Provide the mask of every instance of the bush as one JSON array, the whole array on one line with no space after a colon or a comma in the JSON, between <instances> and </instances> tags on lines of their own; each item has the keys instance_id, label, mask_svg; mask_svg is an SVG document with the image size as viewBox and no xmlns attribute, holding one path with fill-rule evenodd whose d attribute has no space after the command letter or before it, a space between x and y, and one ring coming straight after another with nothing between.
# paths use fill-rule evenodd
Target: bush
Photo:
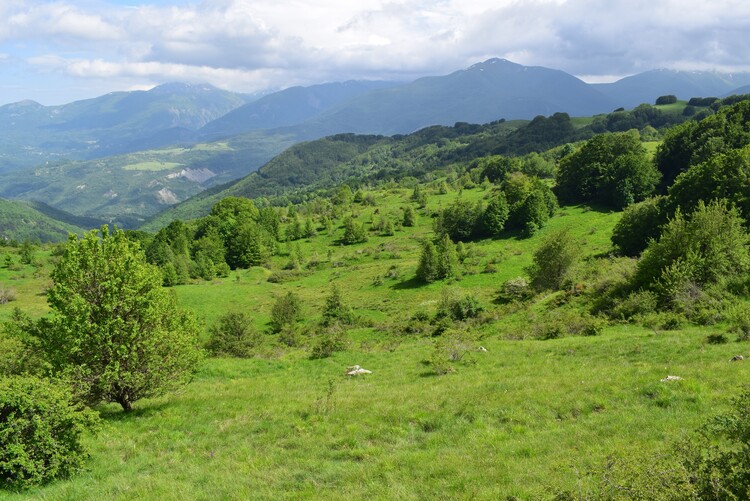
<instances>
[{"instance_id":1,"label":"bush","mask_svg":"<svg viewBox=\"0 0 750 501\"><path fill-rule=\"evenodd\" d=\"M618 248L621 254L631 257L638 256L647 246L650 240L659 238L661 227L668 222L667 198L662 196L656 196L631 205L626 208L622 216L613 229L611 240L614 246Z\"/></svg>"},{"instance_id":2,"label":"bush","mask_svg":"<svg viewBox=\"0 0 750 501\"><path fill-rule=\"evenodd\" d=\"M323 317L322 321L323 325L328 326L338 323L346 324L348 325L354 323L354 315L349 306L344 303L339 288L334 284L331 289L329 296L327 297L323 312Z\"/></svg>"},{"instance_id":3,"label":"bush","mask_svg":"<svg viewBox=\"0 0 750 501\"><path fill-rule=\"evenodd\" d=\"M5 304L12 301L16 301L16 294L15 289L11 288L7 288L0 284L0 304Z\"/></svg>"},{"instance_id":4,"label":"bush","mask_svg":"<svg viewBox=\"0 0 750 501\"><path fill-rule=\"evenodd\" d=\"M748 236L738 212L735 208L731 208L723 201L712 202L707 206L701 201L695 211L687 219L678 210L674 218L665 227L659 240L651 242L641 257L634 280L634 285L655 290L665 302L674 298L676 293L692 283L702 288L708 285L717 284L729 277L743 275L750 267L750 255L747 248Z\"/></svg>"},{"instance_id":5,"label":"bush","mask_svg":"<svg viewBox=\"0 0 750 501\"><path fill-rule=\"evenodd\" d=\"M728 316L731 331L738 335L738 341L746 341L750 340L750 307L745 303L737 303L729 309Z\"/></svg>"},{"instance_id":6,"label":"bush","mask_svg":"<svg viewBox=\"0 0 750 501\"><path fill-rule=\"evenodd\" d=\"M73 473L81 467L88 454L81 440L85 433L92 430L96 424L95 413L81 409L75 404L69 391L61 386L32 376L13 376L0 379L0 482L12 488L19 489Z\"/></svg>"},{"instance_id":7,"label":"bush","mask_svg":"<svg viewBox=\"0 0 750 501\"><path fill-rule=\"evenodd\" d=\"M476 297L470 294L462 295L455 290L443 289L441 297L436 314L436 319L449 318L453 320L460 321L478 317L484 309Z\"/></svg>"},{"instance_id":8,"label":"bush","mask_svg":"<svg viewBox=\"0 0 750 501\"><path fill-rule=\"evenodd\" d=\"M623 300L617 303L612 310L611 316L618 319L629 320L635 317L651 314L656 311L658 304L658 297L653 291L637 291L630 294Z\"/></svg>"},{"instance_id":9,"label":"bush","mask_svg":"<svg viewBox=\"0 0 750 501\"><path fill-rule=\"evenodd\" d=\"M444 375L455 371L453 363L467 361L466 356L470 352L474 351L476 342L473 336L466 330L454 330L452 329L445 332L443 336L435 340L433 352L427 362L432 369L435 375Z\"/></svg>"},{"instance_id":10,"label":"bush","mask_svg":"<svg viewBox=\"0 0 750 501\"><path fill-rule=\"evenodd\" d=\"M533 297L534 293L526 279L521 276L505 281L497 295L497 301L501 303L520 302L525 301Z\"/></svg>"},{"instance_id":11,"label":"bush","mask_svg":"<svg viewBox=\"0 0 750 501\"><path fill-rule=\"evenodd\" d=\"M274 332L280 332L286 326L295 324L301 318L301 303L299 297L292 292L288 292L285 296L282 296L277 299L271 311L271 322Z\"/></svg>"},{"instance_id":12,"label":"bush","mask_svg":"<svg viewBox=\"0 0 750 501\"><path fill-rule=\"evenodd\" d=\"M534 252L532 259L532 265L526 269L530 277L532 286L538 291L547 290L559 290L569 277L572 269L576 263L580 252L578 244L565 229L548 235Z\"/></svg>"},{"instance_id":13,"label":"bush","mask_svg":"<svg viewBox=\"0 0 750 501\"><path fill-rule=\"evenodd\" d=\"M241 312L231 312L220 317L217 323L210 328L210 336L207 348L214 356L228 356L242 358L251 356L254 349L262 343L262 335L252 326L250 317Z\"/></svg>"},{"instance_id":14,"label":"bush","mask_svg":"<svg viewBox=\"0 0 750 501\"><path fill-rule=\"evenodd\" d=\"M655 102L656 105L664 105L673 104L677 102L677 97L674 95L665 95L657 98Z\"/></svg>"},{"instance_id":15,"label":"bush","mask_svg":"<svg viewBox=\"0 0 750 501\"><path fill-rule=\"evenodd\" d=\"M347 332L341 324L333 324L320 333L316 342L313 346L310 357L314 359L326 358L338 351L342 351L346 349L349 342Z\"/></svg>"}]
</instances>

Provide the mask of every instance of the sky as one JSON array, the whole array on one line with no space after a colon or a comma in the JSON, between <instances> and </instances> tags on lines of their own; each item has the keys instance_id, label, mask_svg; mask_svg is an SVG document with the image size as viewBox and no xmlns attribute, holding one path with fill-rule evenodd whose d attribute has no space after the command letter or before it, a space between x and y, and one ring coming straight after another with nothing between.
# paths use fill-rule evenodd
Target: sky
<instances>
[{"instance_id":1,"label":"sky","mask_svg":"<svg viewBox=\"0 0 750 501\"><path fill-rule=\"evenodd\" d=\"M560 69L590 82L607 81L652 69L750 71L750 2L743 0L249 0L0 0L0 105L30 98L46 105L56 105L119 91L148 89L165 82L208 83L230 91L252 93L326 82L362 79L410 81L425 75L444 75L495 56L521 64Z\"/></svg>"}]
</instances>

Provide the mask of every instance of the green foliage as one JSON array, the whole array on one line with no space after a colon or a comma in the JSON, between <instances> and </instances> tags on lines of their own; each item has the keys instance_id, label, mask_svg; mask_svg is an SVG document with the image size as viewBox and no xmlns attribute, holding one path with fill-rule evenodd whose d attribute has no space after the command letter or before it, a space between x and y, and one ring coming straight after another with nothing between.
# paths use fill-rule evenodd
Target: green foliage
<instances>
[{"instance_id":1,"label":"green foliage","mask_svg":"<svg viewBox=\"0 0 750 501\"><path fill-rule=\"evenodd\" d=\"M652 194L659 180L659 174L650 161L637 133L609 133L596 136L585 143L583 147L560 162L557 179L557 192L562 201L576 203L588 203L595 202L619 209L625 207L631 203L640 201Z\"/></svg>"},{"instance_id":2,"label":"green foliage","mask_svg":"<svg viewBox=\"0 0 750 501\"><path fill-rule=\"evenodd\" d=\"M693 166L709 161L715 155L743 147L750 143L750 101L745 100L721 109L715 114L707 117L697 122L691 120L672 128L666 133L663 141L657 151L655 159L657 167L662 174L661 186L666 187L670 186L681 172L686 170Z\"/></svg>"},{"instance_id":3,"label":"green foliage","mask_svg":"<svg viewBox=\"0 0 750 501\"><path fill-rule=\"evenodd\" d=\"M719 199L724 199L739 209L742 217L746 219L750 218L750 145L743 148L731 150L714 155L707 161L694 165L679 175L669 190L669 202L674 207L679 207L685 214L693 211L701 200L708 201Z\"/></svg>"},{"instance_id":4,"label":"green foliage","mask_svg":"<svg viewBox=\"0 0 750 501\"><path fill-rule=\"evenodd\" d=\"M662 196L656 196L628 206L613 230L611 240L613 244L623 255L633 257L639 255L647 246L650 240L658 238L662 227L668 221L667 198Z\"/></svg>"},{"instance_id":5,"label":"green foliage","mask_svg":"<svg viewBox=\"0 0 750 501\"><path fill-rule=\"evenodd\" d=\"M534 293L526 278L522 277L517 277L504 281L497 295L497 300L502 303L523 302L533 297Z\"/></svg>"},{"instance_id":6,"label":"green foliage","mask_svg":"<svg viewBox=\"0 0 750 501\"><path fill-rule=\"evenodd\" d=\"M342 239L342 243L349 245L366 242L368 239L367 233L363 225L356 222L353 217L349 216L344 221L344 233Z\"/></svg>"},{"instance_id":7,"label":"green foliage","mask_svg":"<svg viewBox=\"0 0 750 501\"><path fill-rule=\"evenodd\" d=\"M229 312L221 317L209 330L209 340L207 346L210 353L215 356L228 356L242 358L251 357L254 351L262 342L262 335L253 327L251 318L242 312Z\"/></svg>"},{"instance_id":8,"label":"green foliage","mask_svg":"<svg viewBox=\"0 0 750 501\"><path fill-rule=\"evenodd\" d=\"M403 227L413 227L416 222L416 215L414 211L411 206L405 206L404 211L402 222Z\"/></svg>"},{"instance_id":9,"label":"green foliage","mask_svg":"<svg viewBox=\"0 0 750 501\"><path fill-rule=\"evenodd\" d=\"M499 192L490 199L482 217L482 223L484 231L487 235L494 237L498 236L504 231L506 222L509 216L509 208L506 197L503 192Z\"/></svg>"},{"instance_id":10,"label":"green foliage","mask_svg":"<svg viewBox=\"0 0 750 501\"><path fill-rule=\"evenodd\" d=\"M52 273L53 284L48 293L48 303L54 315L29 326L29 335L38 341L41 351L55 374L68 374L79 385L84 398L91 403L103 401L119 403L127 412L132 408L132 403L142 398L159 395L187 381L201 359L201 353L196 344L198 328L192 316L176 307L175 298L161 287L161 276L157 269L146 263L142 251L119 230L110 233L105 225L99 237L94 230L81 239L71 235L64 254Z\"/></svg>"},{"instance_id":11,"label":"green foliage","mask_svg":"<svg viewBox=\"0 0 750 501\"><path fill-rule=\"evenodd\" d=\"M76 404L69 390L64 386L31 376L0 377L0 486L22 489L32 485L73 474L82 467L88 453L82 438L94 429L97 421L93 412L82 409Z\"/></svg>"},{"instance_id":12,"label":"green foliage","mask_svg":"<svg viewBox=\"0 0 750 501\"><path fill-rule=\"evenodd\" d=\"M572 270L579 258L579 245L573 236L566 230L562 230L547 235L534 252L531 266L526 270L529 275L532 285L537 291L550 290L557 290L561 289L570 276Z\"/></svg>"},{"instance_id":13,"label":"green foliage","mask_svg":"<svg viewBox=\"0 0 750 501\"><path fill-rule=\"evenodd\" d=\"M322 315L322 321L323 325L330 326L337 323L346 324L352 324L354 321L354 315L349 306L344 303L340 290L335 283L331 288L329 295L326 299L324 309Z\"/></svg>"},{"instance_id":14,"label":"green foliage","mask_svg":"<svg viewBox=\"0 0 750 501\"><path fill-rule=\"evenodd\" d=\"M657 291L664 300L674 296L679 291L692 284L701 288L747 272L750 265L750 257L747 246L748 236L737 208L730 208L725 201L715 201L706 205L701 201L695 211L686 218L679 210L665 227L658 241L651 241L638 264L633 284Z\"/></svg>"},{"instance_id":15,"label":"green foliage","mask_svg":"<svg viewBox=\"0 0 750 501\"><path fill-rule=\"evenodd\" d=\"M20 262L23 264L32 264L34 257L35 245L28 240L24 240L19 250Z\"/></svg>"},{"instance_id":16,"label":"green foliage","mask_svg":"<svg viewBox=\"0 0 750 501\"><path fill-rule=\"evenodd\" d=\"M436 277L439 279L447 279L456 277L458 273L458 259L456 251L456 247L448 235L444 235L439 238L436 247Z\"/></svg>"},{"instance_id":17,"label":"green foliage","mask_svg":"<svg viewBox=\"0 0 750 501\"><path fill-rule=\"evenodd\" d=\"M271 323L272 327L275 332L280 332L287 326L294 326L297 321L301 319L302 309L301 302L298 295L290 291L286 295L278 297L274 304L271 313Z\"/></svg>"},{"instance_id":18,"label":"green foliage","mask_svg":"<svg viewBox=\"0 0 750 501\"><path fill-rule=\"evenodd\" d=\"M444 288L441 292L441 297L438 306L436 314L437 319L447 318L456 321L462 321L478 317L484 308L474 294L461 294L458 290L450 288Z\"/></svg>"},{"instance_id":19,"label":"green foliage","mask_svg":"<svg viewBox=\"0 0 750 501\"><path fill-rule=\"evenodd\" d=\"M521 170L521 161L515 158L509 158L497 155L482 158L476 162L476 168L480 169L480 177L485 178L494 183L499 184L503 182L509 173Z\"/></svg>"},{"instance_id":20,"label":"green foliage","mask_svg":"<svg viewBox=\"0 0 750 501\"><path fill-rule=\"evenodd\" d=\"M315 359L327 358L331 356L336 352L345 350L349 343L347 332L341 324L336 323L328 326L319 333L311 351L310 358Z\"/></svg>"},{"instance_id":21,"label":"green foliage","mask_svg":"<svg viewBox=\"0 0 750 501\"><path fill-rule=\"evenodd\" d=\"M540 179L527 176L521 173L511 174L503 185L503 189L509 208L508 219L506 223L506 229L526 230L529 235L533 234L535 230L543 227L549 219L558 209L557 199L552 191L546 183Z\"/></svg>"},{"instance_id":22,"label":"green foliage","mask_svg":"<svg viewBox=\"0 0 750 501\"><path fill-rule=\"evenodd\" d=\"M432 241L426 240L422 243L418 266L416 272L416 276L418 280L425 283L429 283L438 280L437 261L438 261L436 248Z\"/></svg>"},{"instance_id":23,"label":"green foliage","mask_svg":"<svg viewBox=\"0 0 750 501\"><path fill-rule=\"evenodd\" d=\"M481 205L459 197L455 202L441 211L435 223L435 232L439 235L448 235L453 241L469 241L477 235L482 219L483 209Z\"/></svg>"},{"instance_id":24,"label":"green foliage","mask_svg":"<svg viewBox=\"0 0 750 501\"><path fill-rule=\"evenodd\" d=\"M655 102L656 105L666 105L673 104L677 102L677 97L673 95L664 95L658 97Z\"/></svg>"}]
</instances>

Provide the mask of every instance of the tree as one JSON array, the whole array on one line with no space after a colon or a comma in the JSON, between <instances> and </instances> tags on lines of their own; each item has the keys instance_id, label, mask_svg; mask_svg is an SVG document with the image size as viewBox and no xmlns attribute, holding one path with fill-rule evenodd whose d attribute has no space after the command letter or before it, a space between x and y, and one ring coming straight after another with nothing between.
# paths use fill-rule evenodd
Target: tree
<instances>
[{"instance_id":1,"label":"tree","mask_svg":"<svg viewBox=\"0 0 750 501\"><path fill-rule=\"evenodd\" d=\"M216 324L211 327L208 348L213 355L219 356L223 355L240 358L249 357L252 353L254 348L258 346L262 341L262 336L255 329L250 318L242 312L230 312L220 317Z\"/></svg>"},{"instance_id":2,"label":"tree","mask_svg":"<svg viewBox=\"0 0 750 501\"><path fill-rule=\"evenodd\" d=\"M271 322L274 332L280 332L286 326L295 324L301 317L302 310L300 298L292 292L288 292L285 296L280 296L275 302L271 312Z\"/></svg>"},{"instance_id":3,"label":"tree","mask_svg":"<svg viewBox=\"0 0 750 501\"><path fill-rule=\"evenodd\" d=\"M656 196L628 206L615 226L611 238L612 243L616 246L623 255L634 257L640 254L647 246L650 240L658 238L661 228L668 220L666 205L667 199L663 196Z\"/></svg>"},{"instance_id":4,"label":"tree","mask_svg":"<svg viewBox=\"0 0 750 501\"><path fill-rule=\"evenodd\" d=\"M482 222L485 234L493 237L498 236L504 231L506 222L509 215L509 207L504 193L500 192L490 200L484 212Z\"/></svg>"},{"instance_id":5,"label":"tree","mask_svg":"<svg viewBox=\"0 0 750 501\"><path fill-rule=\"evenodd\" d=\"M425 240L422 245L422 249L420 255L419 262L416 273L417 279L423 282L428 283L435 281L438 277L437 266L437 254L434 244L429 240Z\"/></svg>"},{"instance_id":6,"label":"tree","mask_svg":"<svg viewBox=\"0 0 750 501\"><path fill-rule=\"evenodd\" d=\"M416 216L414 211L410 205L405 207L403 216L402 225L405 227L413 227L415 224Z\"/></svg>"},{"instance_id":7,"label":"tree","mask_svg":"<svg viewBox=\"0 0 750 501\"><path fill-rule=\"evenodd\" d=\"M532 235L536 230L542 227L555 212L558 207L557 199L552 191L546 183L540 179L527 176L521 173L513 173L508 178L503 186L509 209L508 218L504 228L523 230Z\"/></svg>"},{"instance_id":8,"label":"tree","mask_svg":"<svg viewBox=\"0 0 750 501\"><path fill-rule=\"evenodd\" d=\"M677 97L674 95L664 95L658 97L655 102L656 105L664 105L673 104L677 102Z\"/></svg>"},{"instance_id":9,"label":"tree","mask_svg":"<svg viewBox=\"0 0 750 501\"><path fill-rule=\"evenodd\" d=\"M561 160L557 178L557 194L563 200L575 203L587 203L594 202L620 209L631 203L641 201L654 192L660 177L659 173L649 160L645 148L641 145L639 135L635 132L600 134L591 139L579 150Z\"/></svg>"},{"instance_id":10,"label":"tree","mask_svg":"<svg viewBox=\"0 0 750 501\"><path fill-rule=\"evenodd\" d=\"M342 242L347 245L365 242L368 240L367 234L363 226L355 221L353 217L349 216L344 220L344 234L342 238Z\"/></svg>"},{"instance_id":11,"label":"tree","mask_svg":"<svg viewBox=\"0 0 750 501\"><path fill-rule=\"evenodd\" d=\"M436 248L437 265L436 268L437 278L442 279L456 277L458 270L458 260L455 245L447 234L444 234L438 241Z\"/></svg>"},{"instance_id":12,"label":"tree","mask_svg":"<svg viewBox=\"0 0 750 501\"><path fill-rule=\"evenodd\" d=\"M46 299L54 315L31 324L29 334L37 340L40 348L53 373L69 377L79 385L83 397L91 404L103 401L119 403L125 411L130 411L134 402L143 398L160 395L187 381L203 356L197 345L198 326L192 315L177 308L175 297L160 286L162 279L157 268L146 263L144 255L137 244L129 240L121 230L110 231L103 225L100 236L93 230L80 239L73 235L69 238L65 252L51 275L53 282Z\"/></svg>"},{"instance_id":13,"label":"tree","mask_svg":"<svg viewBox=\"0 0 750 501\"><path fill-rule=\"evenodd\" d=\"M737 208L728 206L727 201L715 201L708 204L700 201L695 211L686 218L679 209L665 227L658 241L651 241L639 260L634 280L636 286L656 290L664 300L669 300L672 293L685 286L694 285L700 287L719 283L727 278L741 275L750 271L750 253L748 249L748 234L743 225L743 221Z\"/></svg>"},{"instance_id":14,"label":"tree","mask_svg":"<svg viewBox=\"0 0 750 501\"><path fill-rule=\"evenodd\" d=\"M435 222L435 232L439 235L447 234L453 241L468 241L477 235L484 210L480 203L473 203L459 197L454 203L443 209Z\"/></svg>"},{"instance_id":15,"label":"tree","mask_svg":"<svg viewBox=\"0 0 750 501\"><path fill-rule=\"evenodd\" d=\"M532 286L538 291L547 290L559 290L567 279L573 266L578 259L580 250L577 243L567 230L561 230L547 236L533 253L532 264L527 270L530 277Z\"/></svg>"},{"instance_id":16,"label":"tree","mask_svg":"<svg viewBox=\"0 0 750 501\"><path fill-rule=\"evenodd\" d=\"M329 295L326 300L323 312L323 324L329 326L336 323L351 324L354 320L354 316L351 310L343 301L340 290L336 284L334 284Z\"/></svg>"}]
</instances>

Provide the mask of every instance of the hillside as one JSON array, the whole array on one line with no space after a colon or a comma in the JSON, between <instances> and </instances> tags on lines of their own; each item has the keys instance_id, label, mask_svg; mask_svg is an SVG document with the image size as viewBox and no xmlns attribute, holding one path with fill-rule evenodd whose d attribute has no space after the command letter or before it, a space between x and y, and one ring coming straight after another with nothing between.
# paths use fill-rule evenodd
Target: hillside
<instances>
[{"instance_id":1,"label":"hillside","mask_svg":"<svg viewBox=\"0 0 750 501\"><path fill-rule=\"evenodd\" d=\"M643 103L653 104L658 97L664 95L674 95L680 99L687 100L694 97L725 96L738 87L750 84L750 73L739 73L731 74L703 71L696 71L690 72L662 69L648 71L624 78L612 83L604 84L592 84L592 86L614 101L617 107L631 108Z\"/></svg>"},{"instance_id":2,"label":"hillside","mask_svg":"<svg viewBox=\"0 0 750 501\"><path fill-rule=\"evenodd\" d=\"M305 130L321 130L328 134L347 132L367 134L398 134L409 133L430 125L451 125L457 122L485 123L500 119L531 119L539 115L547 116L559 111L575 116L587 116L610 111L615 107L614 102L577 78L558 70L524 66L500 59L491 59L445 76L425 77L408 84L368 93L344 103L301 126Z\"/></svg>"},{"instance_id":3,"label":"hillside","mask_svg":"<svg viewBox=\"0 0 750 501\"><path fill-rule=\"evenodd\" d=\"M207 124L198 131L204 140L216 137L232 136L259 129L271 129L295 125L306 121L343 102L372 90L393 87L399 84L392 82L367 81L350 81L323 84L304 87L292 87L263 97L255 101L239 107Z\"/></svg>"},{"instance_id":4,"label":"hillside","mask_svg":"<svg viewBox=\"0 0 750 501\"><path fill-rule=\"evenodd\" d=\"M57 242L64 241L70 233L82 234L85 230L98 227L98 225L81 227L70 223L75 222L84 222L69 214L65 214L60 211L55 211L45 214L30 204L0 199L0 239L5 241L12 240L21 241L28 240L42 242Z\"/></svg>"},{"instance_id":5,"label":"hillside","mask_svg":"<svg viewBox=\"0 0 750 501\"><path fill-rule=\"evenodd\" d=\"M198 139L194 132L209 122L246 103L247 99L243 96L204 85L191 85L174 83L162 85L148 91L118 92L60 106L43 106L32 101L19 102L0 107L0 128L5 132L0 139L0 173L29 167L63 159L87 159L178 143L193 143Z\"/></svg>"},{"instance_id":6,"label":"hillside","mask_svg":"<svg viewBox=\"0 0 750 501\"><path fill-rule=\"evenodd\" d=\"M278 134L268 134L259 131L217 142L139 152L93 160L55 163L20 172L0 173L0 196L31 201L43 201L49 205L78 215L109 221L124 227L135 227L167 207L199 193L213 184L226 182L252 171L295 142L294 137Z\"/></svg>"}]
</instances>

